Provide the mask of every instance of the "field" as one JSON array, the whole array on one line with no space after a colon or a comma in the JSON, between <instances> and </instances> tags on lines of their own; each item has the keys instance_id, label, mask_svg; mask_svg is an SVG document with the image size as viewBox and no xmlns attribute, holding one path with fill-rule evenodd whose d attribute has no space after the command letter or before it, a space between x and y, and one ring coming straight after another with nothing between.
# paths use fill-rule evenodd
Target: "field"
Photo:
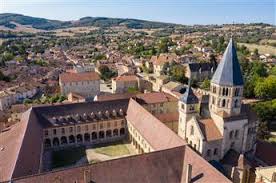
<instances>
[{"instance_id":1,"label":"field","mask_svg":"<svg viewBox=\"0 0 276 183\"><path fill-rule=\"evenodd\" d=\"M238 43L238 45L243 45L247 47L250 51L254 51L255 48L257 48L260 54L267 54L276 55L276 48L271 46L263 45L252 44L244 43Z\"/></svg>"},{"instance_id":2,"label":"field","mask_svg":"<svg viewBox=\"0 0 276 183\"><path fill-rule=\"evenodd\" d=\"M118 156L127 155L125 154L130 154L129 150L128 149L125 145L126 144L113 144L115 145L110 145L103 147L96 148L93 150L97 153L102 154L113 157Z\"/></svg>"}]
</instances>

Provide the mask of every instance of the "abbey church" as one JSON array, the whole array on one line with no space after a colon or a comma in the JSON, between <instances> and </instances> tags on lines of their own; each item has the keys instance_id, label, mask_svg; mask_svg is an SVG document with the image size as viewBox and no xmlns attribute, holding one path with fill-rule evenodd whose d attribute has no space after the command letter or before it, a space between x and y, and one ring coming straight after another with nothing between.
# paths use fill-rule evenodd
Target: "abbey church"
<instances>
[{"instance_id":1,"label":"abbey church","mask_svg":"<svg viewBox=\"0 0 276 183\"><path fill-rule=\"evenodd\" d=\"M242 103L243 91L244 84L235 46L233 40L231 39L221 60L216 71L212 77L209 96L209 101L207 106L209 115L207 117L200 114L198 109L200 108L198 99L190 87L182 97L179 102L179 123L178 134L208 161L213 160L221 160L227 156L229 152L229 150L234 151L238 154L242 154L250 152L254 152L254 146L256 139L256 133L257 119L252 117L250 109L247 105Z\"/></svg>"}]
</instances>

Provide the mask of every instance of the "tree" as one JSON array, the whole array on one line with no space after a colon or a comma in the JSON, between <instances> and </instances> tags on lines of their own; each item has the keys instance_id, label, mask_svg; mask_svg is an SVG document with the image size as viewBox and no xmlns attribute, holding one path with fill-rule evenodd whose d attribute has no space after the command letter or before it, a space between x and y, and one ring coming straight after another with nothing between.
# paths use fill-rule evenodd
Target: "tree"
<instances>
[{"instance_id":1,"label":"tree","mask_svg":"<svg viewBox=\"0 0 276 183\"><path fill-rule=\"evenodd\" d=\"M265 140L269 139L270 135L270 133L268 127L267 122L260 122L258 127L257 136L258 139Z\"/></svg>"},{"instance_id":2,"label":"tree","mask_svg":"<svg viewBox=\"0 0 276 183\"><path fill-rule=\"evenodd\" d=\"M180 83L185 83L187 82L187 78L185 76L185 67L181 65L173 65L171 68L170 73L171 79L175 81L182 82Z\"/></svg>"},{"instance_id":3,"label":"tree","mask_svg":"<svg viewBox=\"0 0 276 183\"><path fill-rule=\"evenodd\" d=\"M256 85L254 89L255 96L261 98L265 99L269 99L276 98L276 76L270 76L266 78L260 78L256 83Z\"/></svg>"},{"instance_id":4,"label":"tree","mask_svg":"<svg viewBox=\"0 0 276 183\"><path fill-rule=\"evenodd\" d=\"M109 68L109 67L105 65L101 65L99 68L99 70L101 74L101 78L105 80L110 80L111 78L116 76L117 74L117 72L113 71L110 69Z\"/></svg>"},{"instance_id":5,"label":"tree","mask_svg":"<svg viewBox=\"0 0 276 183\"><path fill-rule=\"evenodd\" d=\"M200 88L207 90L211 89L210 88L210 80L209 79L205 79L200 86Z\"/></svg>"}]
</instances>

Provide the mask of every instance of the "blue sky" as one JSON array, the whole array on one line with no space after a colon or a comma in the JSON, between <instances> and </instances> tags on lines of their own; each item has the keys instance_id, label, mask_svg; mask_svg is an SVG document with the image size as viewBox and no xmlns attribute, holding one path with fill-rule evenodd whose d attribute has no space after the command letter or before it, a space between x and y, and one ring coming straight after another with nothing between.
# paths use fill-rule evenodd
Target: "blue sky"
<instances>
[{"instance_id":1,"label":"blue sky","mask_svg":"<svg viewBox=\"0 0 276 183\"><path fill-rule=\"evenodd\" d=\"M133 18L166 22L185 24L208 24L239 23L263 22L265 23L276 24L276 11L275 13L276 0L0 0L0 13L18 13L27 15L52 19L65 20L75 20L85 16L119 17L122 18Z\"/></svg>"}]
</instances>

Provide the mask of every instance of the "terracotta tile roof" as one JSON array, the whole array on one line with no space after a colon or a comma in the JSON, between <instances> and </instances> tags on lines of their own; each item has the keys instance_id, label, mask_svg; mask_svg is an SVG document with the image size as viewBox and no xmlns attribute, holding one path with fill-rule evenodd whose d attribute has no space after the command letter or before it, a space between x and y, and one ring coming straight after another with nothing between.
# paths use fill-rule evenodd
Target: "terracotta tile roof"
<instances>
[{"instance_id":1,"label":"terracotta tile roof","mask_svg":"<svg viewBox=\"0 0 276 183\"><path fill-rule=\"evenodd\" d=\"M9 179L33 174L38 173L40 162L41 149L42 141L42 128L36 120L37 120L35 113L32 108L24 113L20 122L16 124L8 131L0 134L0 182L5 180L9 180Z\"/></svg>"},{"instance_id":2,"label":"terracotta tile roof","mask_svg":"<svg viewBox=\"0 0 276 183\"><path fill-rule=\"evenodd\" d=\"M138 79L139 78L135 75L123 75L119 76L113 79L116 81L137 81Z\"/></svg>"},{"instance_id":3,"label":"terracotta tile roof","mask_svg":"<svg viewBox=\"0 0 276 183\"><path fill-rule=\"evenodd\" d=\"M184 183L186 178L186 168L188 164L192 164L192 171L191 180L192 182L215 183L230 183L230 181L187 146L182 146L174 148L149 153L111 160L84 166L44 173L33 176L13 180L14 183L27 183L40 182L49 183L58 181L70 183L81 182L112 183L125 183L129 182L134 183L158 183L162 182L171 183Z\"/></svg>"},{"instance_id":4,"label":"terracotta tile roof","mask_svg":"<svg viewBox=\"0 0 276 183\"><path fill-rule=\"evenodd\" d=\"M198 120L199 125L202 132L207 142L208 141L218 140L222 139L222 135L212 119L208 118L210 119L204 119Z\"/></svg>"},{"instance_id":5,"label":"terracotta tile roof","mask_svg":"<svg viewBox=\"0 0 276 183\"><path fill-rule=\"evenodd\" d=\"M95 72L85 72L81 73L64 73L60 74L59 78L62 83L71 82L87 81L96 80L100 80L100 79L99 75Z\"/></svg>"},{"instance_id":6,"label":"terracotta tile roof","mask_svg":"<svg viewBox=\"0 0 276 183\"><path fill-rule=\"evenodd\" d=\"M159 120L163 122L167 122L178 121L179 119L178 120L179 116L179 113L177 112L175 113L168 113L156 114L155 117L159 119Z\"/></svg>"},{"instance_id":7,"label":"terracotta tile roof","mask_svg":"<svg viewBox=\"0 0 276 183\"><path fill-rule=\"evenodd\" d=\"M175 97L171 95L164 92L157 92L155 93L149 93L139 94L135 97L134 98L138 103L143 104L150 104L161 103L168 102L177 101L179 100Z\"/></svg>"},{"instance_id":8,"label":"terracotta tile roof","mask_svg":"<svg viewBox=\"0 0 276 183\"><path fill-rule=\"evenodd\" d=\"M126 117L127 121L133 125L134 127L143 137L152 147L155 150L159 150L180 146L186 144L186 142L177 135L166 126L149 112L145 109L133 99L130 99ZM154 132L159 132L157 133L152 133Z\"/></svg>"},{"instance_id":9,"label":"terracotta tile roof","mask_svg":"<svg viewBox=\"0 0 276 183\"><path fill-rule=\"evenodd\" d=\"M104 101L115 100L124 99L128 99L135 96L137 94L129 93L122 93L124 94L119 93L117 94L101 95L97 96L97 100L95 101Z\"/></svg>"},{"instance_id":10,"label":"terracotta tile roof","mask_svg":"<svg viewBox=\"0 0 276 183\"><path fill-rule=\"evenodd\" d=\"M175 56L163 54L159 55L161 56L152 56L151 60L150 60L153 64L154 65L162 65L166 63L167 62L172 62L175 58Z\"/></svg>"},{"instance_id":11,"label":"terracotta tile roof","mask_svg":"<svg viewBox=\"0 0 276 183\"><path fill-rule=\"evenodd\" d=\"M276 145L267 142L261 141L257 141L256 151L255 153L256 157L265 163L270 166L272 166L276 165L276 157L275 159L276 151Z\"/></svg>"}]
</instances>

